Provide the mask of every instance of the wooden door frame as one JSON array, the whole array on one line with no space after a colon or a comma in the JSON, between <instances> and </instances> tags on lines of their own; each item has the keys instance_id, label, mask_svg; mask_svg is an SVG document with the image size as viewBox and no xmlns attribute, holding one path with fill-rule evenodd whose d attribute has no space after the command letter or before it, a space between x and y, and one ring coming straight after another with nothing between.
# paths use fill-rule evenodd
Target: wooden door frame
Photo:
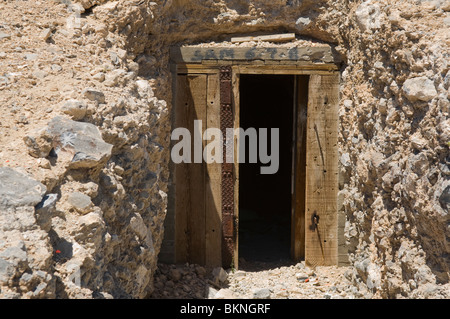
<instances>
[{"instance_id":1,"label":"wooden door frame","mask_svg":"<svg viewBox=\"0 0 450 319\"><path fill-rule=\"evenodd\" d=\"M306 149L305 163L296 162L296 165L306 165L305 176L295 177L296 190L300 186L299 181L302 177L305 181L304 190L304 199L298 200L298 190L293 203L295 209L293 210L291 251L292 259L298 261L304 258L307 265L313 267L321 265L337 265L337 249L338 245L337 226L338 157L337 142L339 88L340 75L336 61L330 61L328 53L325 49L322 55L326 61L310 62L301 61L287 51L278 49L279 60L271 59L273 52L264 47L259 55L257 51L252 51L254 56L245 55L249 49L254 50L256 48L242 48L232 54L229 48L217 48L212 49L197 47L189 47L184 50L180 48L171 49L171 68L173 76L184 75L207 74L219 78L220 66L231 65L234 115L234 128L240 127L239 83L241 74L300 75L308 76L308 100L300 102L299 107L307 107L306 123L300 118L302 113L297 112L297 136L303 127L307 138L297 142L297 150ZM239 163L234 162L234 211L237 228L239 217ZM236 229L235 253L231 265L222 265L226 268L233 267L238 269L238 230ZM222 50L235 58L213 59L221 55ZM254 58L272 53L262 61ZM235 155L239 151L235 140ZM180 259L176 262L184 262L189 261ZM243 55L252 59L242 59ZM286 60L281 59L286 56L290 58ZM174 93L178 88L174 87Z\"/></svg>"}]
</instances>

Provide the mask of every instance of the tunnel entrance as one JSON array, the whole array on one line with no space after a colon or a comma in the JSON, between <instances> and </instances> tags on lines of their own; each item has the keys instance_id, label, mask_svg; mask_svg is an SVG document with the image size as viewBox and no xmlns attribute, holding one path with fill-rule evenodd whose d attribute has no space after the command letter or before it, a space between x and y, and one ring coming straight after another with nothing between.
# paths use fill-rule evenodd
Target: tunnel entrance
<instances>
[{"instance_id":1,"label":"tunnel entrance","mask_svg":"<svg viewBox=\"0 0 450 319\"><path fill-rule=\"evenodd\" d=\"M338 261L338 215L337 202L338 180L338 149L337 145L339 92L340 75L330 46L310 46L294 47L214 47L184 46L171 48L171 69L173 78L171 170L164 243L160 256L177 263L190 263L239 269L239 258L258 261L303 260L308 266L335 265ZM240 142L249 127L256 132L257 162L237 160L241 153ZM271 144L278 144L277 170L271 174L262 174L261 168L274 168L261 158L261 128L266 128L264 153L273 161ZM278 140L272 143L272 128L278 128Z\"/></svg>"},{"instance_id":2,"label":"tunnel entrance","mask_svg":"<svg viewBox=\"0 0 450 319\"><path fill-rule=\"evenodd\" d=\"M255 128L258 132L259 128L267 128L268 132L273 128L279 128L279 138L278 171L274 174L261 174L260 170L262 163L250 163L247 157L244 163L239 163L239 255L242 261L261 261L268 262L289 259L290 255L292 196L292 174L294 131L294 89L295 75L242 75L240 79L240 124L243 129ZM270 133L267 139L267 149L271 151L271 138ZM248 156L248 141L246 141L246 155Z\"/></svg>"}]
</instances>

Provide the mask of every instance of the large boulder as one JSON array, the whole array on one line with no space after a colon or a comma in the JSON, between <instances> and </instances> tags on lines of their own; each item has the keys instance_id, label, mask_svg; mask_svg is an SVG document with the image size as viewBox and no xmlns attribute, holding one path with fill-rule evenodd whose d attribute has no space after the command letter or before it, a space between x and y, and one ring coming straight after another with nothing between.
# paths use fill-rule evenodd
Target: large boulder
<instances>
[{"instance_id":1,"label":"large boulder","mask_svg":"<svg viewBox=\"0 0 450 319\"><path fill-rule=\"evenodd\" d=\"M100 131L95 125L88 123L78 122L59 116L51 120L47 129L53 137L53 148L57 156L64 155L70 158L69 168L75 169L78 168L92 168L104 163L110 158L113 145L104 142Z\"/></svg>"}]
</instances>

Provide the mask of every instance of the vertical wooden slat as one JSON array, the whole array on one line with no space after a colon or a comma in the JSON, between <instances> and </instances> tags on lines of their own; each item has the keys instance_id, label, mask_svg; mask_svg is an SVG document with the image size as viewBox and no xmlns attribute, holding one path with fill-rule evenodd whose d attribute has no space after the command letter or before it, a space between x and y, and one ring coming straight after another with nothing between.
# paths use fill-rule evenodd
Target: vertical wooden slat
<instances>
[{"instance_id":1,"label":"vertical wooden slat","mask_svg":"<svg viewBox=\"0 0 450 319\"><path fill-rule=\"evenodd\" d=\"M222 258L221 249L222 245L221 224L222 220L221 203L221 164L217 162L206 164L205 190L206 220L205 236L206 242L205 261L206 266L217 267L222 265ZM220 103L219 74L209 74L207 84L207 103L206 107L207 115L207 128L220 128Z\"/></svg>"},{"instance_id":2,"label":"vertical wooden slat","mask_svg":"<svg viewBox=\"0 0 450 319\"><path fill-rule=\"evenodd\" d=\"M297 76L297 114L296 137L296 146L295 157L294 174L295 178L294 183L293 208L293 213L291 225L291 236L292 240L291 245L291 253L293 260L297 262L305 258L305 192L306 170L306 140L308 91L308 76Z\"/></svg>"},{"instance_id":3,"label":"vertical wooden slat","mask_svg":"<svg viewBox=\"0 0 450 319\"><path fill-rule=\"evenodd\" d=\"M205 212L205 175L206 165L202 158L200 163L193 163L189 164L190 178L189 188L190 196L190 210L188 213L188 226L189 244L188 259L190 263L205 264L205 250L206 246L205 235L205 223L206 219ZM197 134L202 138L206 125L206 109L207 75L196 75L188 76L188 86L190 90L192 104L189 105L188 116L189 128L194 140L195 134L194 120L202 120L202 130ZM194 149L195 141L192 144L192 158L195 158ZM205 141L202 139L202 149L205 147Z\"/></svg>"},{"instance_id":4,"label":"vertical wooden slat","mask_svg":"<svg viewBox=\"0 0 450 319\"><path fill-rule=\"evenodd\" d=\"M338 178L337 144L338 122L339 73L330 75L311 75L309 83L307 131L306 172L306 207L305 260L307 265L311 267L322 265L337 265L337 249L338 245L337 230L337 200ZM319 223L317 227L314 226L313 215L319 216Z\"/></svg>"},{"instance_id":5,"label":"vertical wooden slat","mask_svg":"<svg viewBox=\"0 0 450 319\"><path fill-rule=\"evenodd\" d=\"M235 234L235 247L233 259L233 265L235 269L239 269L239 253L238 255L239 247L239 162L238 164L239 153L238 155L239 146L237 142L237 136L234 139L234 181L235 179L234 186L235 195L234 206L234 211L236 223ZM232 71L232 84L234 120L234 127L235 129L240 127L240 76L235 66Z\"/></svg>"},{"instance_id":6,"label":"vertical wooden slat","mask_svg":"<svg viewBox=\"0 0 450 319\"><path fill-rule=\"evenodd\" d=\"M188 247L187 232L188 232L187 217L190 208L190 204L188 188L189 182L189 164L184 163L174 164L175 204L175 263L187 262ZM187 109L190 93L187 83L187 76L183 75L178 75L176 78L176 91L174 101L174 111L175 115L174 122L174 128L184 127L188 127L187 118Z\"/></svg>"},{"instance_id":7,"label":"vertical wooden slat","mask_svg":"<svg viewBox=\"0 0 450 319\"><path fill-rule=\"evenodd\" d=\"M192 263L205 264L205 164L203 160L199 163L194 163L194 130L194 120L202 120L202 131L198 133L201 139L205 130L206 122L206 101L207 75L179 75L177 81L177 92L175 102L175 110L176 114L175 127L183 127L188 129L192 138L191 143L192 163L184 163L176 164L175 170L176 196L176 262L183 262L187 261ZM202 138L202 148L205 143Z\"/></svg>"}]
</instances>

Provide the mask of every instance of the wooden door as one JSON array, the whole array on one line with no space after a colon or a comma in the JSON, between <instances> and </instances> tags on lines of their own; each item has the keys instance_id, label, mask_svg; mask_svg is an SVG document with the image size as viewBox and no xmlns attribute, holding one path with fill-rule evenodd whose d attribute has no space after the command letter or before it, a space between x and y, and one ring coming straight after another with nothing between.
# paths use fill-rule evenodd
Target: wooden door
<instances>
[{"instance_id":1,"label":"wooden door","mask_svg":"<svg viewBox=\"0 0 450 319\"><path fill-rule=\"evenodd\" d=\"M295 164L293 184L294 189L291 231L291 256L296 261L305 259L307 266L337 265L337 198L338 176L337 162L338 158L337 148L339 73L326 75L314 74L307 76L297 76L297 111ZM195 263L210 266L225 266L222 259L223 230L222 211L222 163L206 163L203 159L200 163L185 163L175 164L173 181L175 186L175 261ZM174 128L181 127L187 128L193 134L202 136L207 128L221 128L220 80L218 71L202 74L176 75L176 94L174 102ZM233 90L234 128L239 127L239 76L233 73L231 88ZM234 217L238 217L238 166L234 163ZM232 265L238 269L237 238L236 236L233 243L235 249L232 258ZM202 120L202 131L194 133L194 120ZM192 142L192 159L195 150ZM209 142L203 140L202 147Z\"/></svg>"},{"instance_id":2,"label":"wooden door","mask_svg":"<svg viewBox=\"0 0 450 319\"><path fill-rule=\"evenodd\" d=\"M338 113L339 91L339 73L328 75L311 75L309 80L308 93L306 139L307 143L306 148L305 219L305 261L308 266L312 267L326 265L337 265L338 247L337 224L338 160Z\"/></svg>"},{"instance_id":3,"label":"wooden door","mask_svg":"<svg viewBox=\"0 0 450 319\"><path fill-rule=\"evenodd\" d=\"M194 153L198 151L191 142L191 163L183 163L175 164L174 173L175 195L175 261L193 263L210 266L221 266L221 195L220 191L221 179L221 163L208 163L202 158L201 163L194 163ZM176 93L174 107L174 128L183 127L190 131L193 138L195 134L202 137L202 154L210 136L204 134L208 128L220 128L220 110L219 79L218 74L190 74L188 75L177 75L176 84ZM201 131L194 132L194 120L202 120Z\"/></svg>"},{"instance_id":4,"label":"wooden door","mask_svg":"<svg viewBox=\"0 0 450 319\"><path fill-rule=\"evenodd\" d=\"M338 124L338 110L339 74L325 75L297 76L297 101L296 146L294 172L293 206L291 236L291 255L293 260L297 262L304 259L307 265L313 267L321 265L337 265L337 249L338 245L337 228L338 152L337 144Z\"/></svg>"}]
</instances>

